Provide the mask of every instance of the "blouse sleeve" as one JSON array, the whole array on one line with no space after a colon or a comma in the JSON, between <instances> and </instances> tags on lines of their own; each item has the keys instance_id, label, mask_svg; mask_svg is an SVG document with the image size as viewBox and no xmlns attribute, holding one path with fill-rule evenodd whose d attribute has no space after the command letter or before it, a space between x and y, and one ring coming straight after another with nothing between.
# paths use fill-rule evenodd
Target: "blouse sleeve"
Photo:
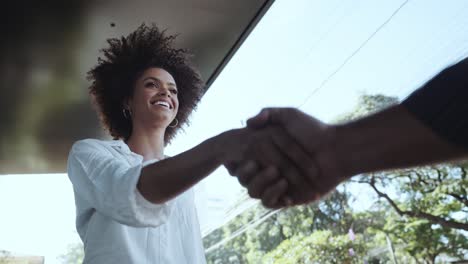
<instances>
[{"instance_id":1,"label":"blouse sleeve","mask_svg":"<svg viewBox=\"0 0 468 264\"><path fill-rule=\"evenodd\" d=\"M161 204L153 204L146 200L139 192L136 187L142 169L144 165L140 164L132 166L125 160L117 159L105 148L89 140L83 140L75 143L71 150L68 161L68 175L73 185L75 193L86 201L99 212L122 224L138 227L155 227L165 223L170 215L174 200L169 201Z\"/></svg>"}]
</instances>

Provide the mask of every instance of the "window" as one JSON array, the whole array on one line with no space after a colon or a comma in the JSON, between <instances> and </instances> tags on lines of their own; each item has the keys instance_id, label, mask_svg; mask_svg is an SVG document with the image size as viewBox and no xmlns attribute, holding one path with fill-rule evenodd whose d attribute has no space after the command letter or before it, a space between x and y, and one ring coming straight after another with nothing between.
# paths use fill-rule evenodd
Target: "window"
<instances>
[{"instance_id":1,"label":"window","mask_svg":"<svg viewBox=\"0 0 468 264\"><path fill-rule=\"evenodd\" d=\"M244 121L266 106L293 106L327 122L351 119L400 101L443 68L466 56L468 50L467 19L465 15L468 8L466 2L414 1L281 1L276 1L206 94L187 132L172 147L175 153L230 128L242 126ZM465 167L453 165L367 175L341 186L329 199L317 204L278 211L268 211L247 197L235 180L221 168L205 180L200 193L208 204L200 212L209 263L365 263L421 262L432 263L466 258L468 245L466 231L447 227L422 218L399 215L385 198L379 198L369 182L370 177L381 179L375 187L386 194L402 208L429 213L466 224L467 206L446 193L425 193L438 183L433 176L439 172L451 184L462 184ZM422 181L430 181L427 185L418 180L417 173L423 175ZM411 175L406 180L400 178L405 174ZM459 187L455 192L464 192ZM408 189L412 183L415 189Z\"/></svg>"}]
</instances>

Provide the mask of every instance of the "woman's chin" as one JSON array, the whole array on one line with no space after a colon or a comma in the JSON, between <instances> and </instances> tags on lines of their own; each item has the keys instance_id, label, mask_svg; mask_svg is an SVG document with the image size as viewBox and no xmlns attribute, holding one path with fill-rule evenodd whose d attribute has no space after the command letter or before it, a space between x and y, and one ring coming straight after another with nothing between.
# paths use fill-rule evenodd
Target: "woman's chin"
<instances>
[{"instance_id":1,"label":"woman's chin","mask_svg":"<svg viewBox=\"0 0 468 264\"><path fill-rule=\"evenodd\" d=\"M153 114L149 120L147 121L152 124L153 124L153 126L161 127L165 127L169 126L173 118L173 117L167 114Z\"/></svg>"}]
</instances>

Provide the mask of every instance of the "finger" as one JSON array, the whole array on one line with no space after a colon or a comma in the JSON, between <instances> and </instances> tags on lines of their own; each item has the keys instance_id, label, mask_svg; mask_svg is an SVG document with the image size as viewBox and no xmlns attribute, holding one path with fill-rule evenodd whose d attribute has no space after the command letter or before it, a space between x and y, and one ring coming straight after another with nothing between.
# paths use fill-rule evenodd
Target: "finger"
<instances>
[{"instance_id":1,"label":"finger","mask_svg":"<svg viewBox=\"0 0 468 264\"><path fill-rule=\"evenodd\" d=\"M247 126L253 128L260 128L266 125L275 125L286 126L294 116L298 116L297 115L298 110L294 108L264 108L258 115L252 118L247 121Z\"/></svg>"},{"instance_id":2,"label":"finger","mask_svg":"<svg viewBox=\"0 0 468 264\"><path fill-rule=\"evenodd\" d=\"M247 187L248 191L248 194L253 198L260 198L264 190L274 182L276 181L279 176L279 173L277 168L269 166L270 167L268 167L257 174L252 178Z\"/></svg>"},{"instance_id":3,"label":"finger","mask_svg":"<svg viewBox=\"0 0 468 264\"><path fill-rule=\"evenodd\" d=\"M313 189L310 191L314 193L313 197L314 196L313 200L321 199L319 198L322 196L329 191L330 187L328 183L327 185L327 179L326 179L322 177L317 177L313 182Z\"/></svg>"},{"instance_id":4,"label":"finger","mask_svg":"<svg viewBox=\"0 0 468 264\"><path fill-rule=\"evenodd\" d=\"M285 108L270 108L269 111L269 123L275 125L286 126L292 119L297 118L298 114L302 112L296 108L287 107Z\"/></svg>"},{"instance_id":5,"label":"finger","mask_svg":"<svg viewBox=\"0 0 468 264\"><path fill-rule=\"evenodd\" d=\"M288 197L290 196L286 196L282 198L282 203L284 203L286 207L289 207L294 205L293 202L292 198Z\"/></svg>"},{"instance_id":6,"label":"finger","mask_svg":"<svg viewBox=\"0 0 468 264\"><path fill-rule=\"evenodd\" d=\"M294 205L293 202L293 201L290 197L286 195L286 196L281 197L278 199L276 204L269 208L273 209L288 208Z\"/></svg>"},{"instance_id":7,"label":"finger","mask_svg":"<svg viewBox=\"0 0 468 264\"><path fill-rule=\"evenodd\" d=\"M324 195L317 192L316 192L310 197L312 198L308 201L304 202L304 204L316 202L320 200L324 197Z\"/></svg>"},{"instance_id":8,"label":"finger","mask_svg":"<svg viewBox=\"0 0 468 264\"><path fill-rule=\"evenodd\" d=\"M259 167L258 165L255 161L249 160L248 161L241 163L235 171L233 175L237 177L239 182L242 186L246 186L254 175L259 172Z\"/></svg>"},{"instance_id":9,"label":"finger","mask_svg":"<svg viewBox=\"0 0 468 264\"><path fill-rule=\"evenodd\" d=\"M247 154L247 156L251 157L255 157L260 164L264 167L270 166L274 163L275 167L281 168L280 164L284 166L291 164L288 159L281 151L272 141L271 136L273 128L269 128L262 131L258 138L256 143L252 144L252 145Z\"/></svg>"},{"instance_id":10,"label":"finger","mask_svg":"<svg viewBox=\"0 0 468 264\"><path fill-rule=\"evenodd\" d=\"M311 154L307 153L297 142L288 135L284 129L278 129L272 136L273 142L282 153L286 155L293 164L298 167L302 174L306 176L308 180L313 182L317 178L319 171L317 165Z\"/></svg>"},{"instance_id":11,"label":"finger","mask_svg":"<svg viewBox=\"0 0 468 264\"><path fill-rule=\"evenodd\" d=\"M281 176L287 179L289 183L288 195L293 198L297 200L299 196L303 196L304 194L304 189L307 189L310 185L303 175L300 174L297 168L291 166L281 170Z\"/></svg>"},{"instance_id":12,"label":"finger","mask_svg":"<svg viewBox=\"0 0 468 264\"><path fill-rule=\"evenodd\" d=\"M285 195L287 191L288 185L287 181L284 179L280 179L280 180L265 189L266 190L262 193L261 198L263 205L268 208L273 208L279 204L278 202L280 198L284 196Z\"/></svg>"},{"instance_id":13,"label":"finger","mask_svg":"<svg viewBox=\"0 0 468 264\"><path fill-rule=\"evenodd\" d=\"M289 189L296 189L305 185L309 184L307 180L300 174L299 170L289 159L286 155L282 153L280 149L272 142L270 134L266 139L259 142L254 150L259 162L261 166L265 167L270 166L273 164L278 168L282 178L283 177L286 178L289 184Z\"/></svg>"},{"instance_id":14,"label":"finger","mask_svg":"<svg viewBox=\"0 0 468 264\"><path fill-rule=\"evenodd\" d=\"M265 147L269 149L265 151L266 155L270 160L274 161L276 165L279 169L282 177L286 178L289 184L289 188L294 190L300 187L304 187L304 186L308 185L308 181L302 176L299 170L296 166L273 142L273 144L269 144Z\"/></svg>"},{"instance_id":15,"label":"finger","mask_svg":"<svg viewBox=\"0 0 468 264\"><path fill-rule=\"evenodd\" d=\"M231 176L235 176L235 174L234 174L238 167L239 167L239 163L237 162L232 161L224 163L225 168L226 168Z\"/></svg>"}]
</instances>

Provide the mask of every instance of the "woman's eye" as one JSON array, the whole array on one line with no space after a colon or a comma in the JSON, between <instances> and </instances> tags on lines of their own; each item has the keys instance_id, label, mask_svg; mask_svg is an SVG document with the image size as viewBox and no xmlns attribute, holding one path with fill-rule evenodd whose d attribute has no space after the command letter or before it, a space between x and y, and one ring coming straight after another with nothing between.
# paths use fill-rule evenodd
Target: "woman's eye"
<instances>
[{"instance_id":1,"label":"woman's eye","mask_svg":"<svg viewBox=\"0 0 468 264\"><path fill-rule=\"evenodd\" d=\"M174 94L177 94L179 92L177 90L173 89L170 91Z\"/></svg>"},{"instance_id":2,"label":"woman's eye","mask_svg":"<svg viewBox=\"0 0 468 264\"><path fill-rule=\"evenodd\" d=\"M156 84L152 82L149 82L145 84L145 87L156 87Z\"/></svg>"}]
</instances>

